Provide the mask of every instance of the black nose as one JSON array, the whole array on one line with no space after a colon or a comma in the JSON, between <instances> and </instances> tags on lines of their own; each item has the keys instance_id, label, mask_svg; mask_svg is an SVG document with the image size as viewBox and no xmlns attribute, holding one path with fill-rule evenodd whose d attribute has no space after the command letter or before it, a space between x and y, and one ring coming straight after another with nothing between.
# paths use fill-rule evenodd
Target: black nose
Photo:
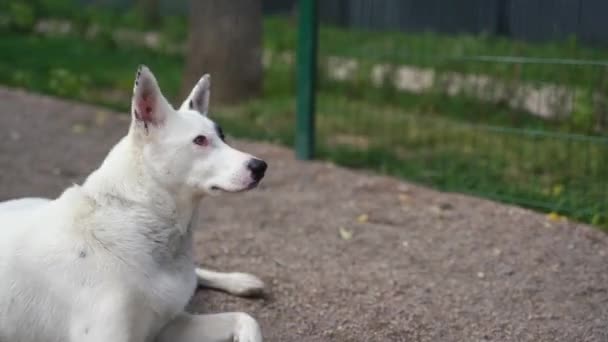
<instances>
[{"instance_id":1,"label":"black nose","mask_svg":"<svg viewBox=\"0 0 608 342\"><path fill-rule=\"evenodd\" d=\"M247 166L249 170L250 170L252 174L252 178L256 181L258 181L262 179L267 168L267 164L265 161L258 159L252 159L248 162Z\"/></svg>"}]
</instances>

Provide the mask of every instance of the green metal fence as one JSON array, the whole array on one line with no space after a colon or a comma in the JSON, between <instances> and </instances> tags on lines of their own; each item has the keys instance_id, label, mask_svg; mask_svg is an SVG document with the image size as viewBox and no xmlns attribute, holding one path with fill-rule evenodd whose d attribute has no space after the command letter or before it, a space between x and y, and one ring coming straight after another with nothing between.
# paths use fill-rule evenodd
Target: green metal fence
<instances>
[{"instance_id":1,"label":"green metal fence","mask_svg":"<svg viewBox=\"0 0 608 342\"><path fill-rule=\"evenodd\" d=\"M572 218L605 226L608 221L608 134L608 49L585 47L574 38L550 42L525 42L483 34L471 34L419 32L399 32L396 27L373 31L350 27L337 27L320 24L317 50L316 85L306 78L314 64L309 55L314 51L315 31L306 20L316 22L314 0L300 0L299 73L298 137L310 136L311 123L316 122L314 153L322 158L329 158L347 166L371 168L444 190L468 193L566 215ZM299 138L297 149L301 158L312 156L310 140ZM315 88L316 106L304 102L315 100L305 89ZM315 121L306 118L314 109Z\"/></svg>"},{"instance_id":2,"label":"green metal fence","mask_svg":"<svg viewBox=\"0 0 608 342\"><path fill-rule=\"evenodd\" d=\"M508 32L508 27L517 28L518 37L551 37L544 29L531 35L524 32L528 27L553 27L536 23L533 13L544 15L539 1L489 0L348 0L332 1L298 0L297 18L289 14L264 17L263 55L265 68L263 96L234 108L221 108L213 115L232 135L289 144L295 140L297 155L304 160L315 156L334 160L344 165L373 169L446 190L470 193L549 211L608 227L608 185L605 179L608 169L608 49L583 45L576 36L565 38L563 29L555 41L527 42L485 33L463 34L449 28L487 12L474 7L494 3L536 6L537 12L513 11L509 20L500 20L500 32ZM148 29L157 31L156 46L139 46L148 39L130 39L119 31L137 33L145 27L132 10L117 12L101 8L73 11L70 6L49 7L52 2L40 2L43 8L15 0L0 6L0 52L0 83L125 109L129 101L114 95L130 93L132 68L143 61L150 63L170 97L177 95L184 58L180 48L187 41L186 17L170 17ZM35 33L36 19L58 18L74 22L72 33ZM558 1L560 7L570 8L577 3L581 16L572 21L564 11L558 21L573 23L593 14L588 5L607 6L605 1L597 0ZM316 14L328 5L340 18L333 22L359 24L339 27L317 22ZM433 23L444 25L435 31L413 31L421 27L433 28ZM484 16L467 27L489 25ZM598 31L587 20L583 32ZM468 13L465 17L452 14L455 9ZM551 23L548 12L541 22ZM350 10L339 9L348 2ZM375 30L361 28L369 23ZM100 32L94 37L88 35L92 31ZM297 113L294 127L294 107ZM455 17L457 21L443 21Z\"/></svg>"}]
</instances>

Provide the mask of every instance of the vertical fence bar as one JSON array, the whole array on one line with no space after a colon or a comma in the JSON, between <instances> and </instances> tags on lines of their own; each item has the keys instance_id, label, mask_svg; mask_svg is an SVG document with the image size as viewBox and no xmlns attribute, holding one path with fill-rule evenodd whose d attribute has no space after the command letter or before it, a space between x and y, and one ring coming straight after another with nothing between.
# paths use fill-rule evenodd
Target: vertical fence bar
<instances>
[{"instance_id":1,"label":"vertical fence bar","mask_svg":"<svg viewBox=\"0 0 608 342\"><path fill-rule=\"evenodd\" d=\"M318 30L317 11L317 0L299 0L298 25L299 23L298 36L297 59L297 114L295 138L295 142L296 158L303 160L309 160L313 158L314 150L315 126L315 89L317 58L317 34Z\"/></svg>"}]
</instances>

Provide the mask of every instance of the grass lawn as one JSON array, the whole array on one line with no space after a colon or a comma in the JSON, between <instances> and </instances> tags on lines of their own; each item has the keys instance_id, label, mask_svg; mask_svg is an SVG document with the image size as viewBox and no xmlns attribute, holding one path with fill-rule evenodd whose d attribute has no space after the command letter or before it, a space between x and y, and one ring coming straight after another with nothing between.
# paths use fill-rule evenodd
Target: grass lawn
<instances>
[{"instance_id":1,"label":"grass lawn","mask_svg":"<svg viewBox=\"0 0 608 342\"><path fill-rule=\"evenodd\" d=\"M176 56L162 55L149 50L125 46L119 47L109 47L91 42L85 42L75 37L54 38L50 39L38 36L10 34L4 34L0 42L0 80L5 84L21 87L35 91L102 104L124 109L129 104L111 100L107 92L122 92L124 96L130 96L134 76L137 66L144 61L152 67L158 78L162 80L166 96L173 98L178 93L183 65L183 58Z\"/></svg>"},{"instance_id":2,"label":"grass lawn","mask_svg":"<svg viewBox=\"0 0 608 342\"><path fill-rule=\"evenodd\" d=\"M580 45L574 37L566 41L539 43L533 43L481 34L440 34L431 32L417 33L408 33L393 31L380 31L352 29L321 25L319 31L319 54L324 55L356 58L364 64L379 63L401 64L432 68L436 70L481 73L502 78L576 85L587 87L605 77L608 64L608 48L593 48ZM272 17L265 21L265 44L274 51L294 50L297 34L295 22L281 17ZM524 57L528 59L516 63L508 58L504 59L491 57ZM580 62L571 64L574 60Z\"/></svg>"},{"instance_id":3,"label":"grass lawn","mask_svg":"<svg viewBox=\"0 0 608 342\"><path fill-rule=\"evenodd\" d=\"M608 204L605 200L608 188L604 175L608 174L608 165L604 157L608 143L605 139L573 135L558 136L551 132L560 131L576 133L576 127L558 122L550 122L501 106L458 97L447 97L436 94L415 95L370 87L364 84L348 84L333 82L321 77L318 105L318 152L320 157L333 160L348 166L370 168L443 189L473 193L549 211L558 211L574 218L601 225L608 224ZM127 112L134 74L138 63L148 64L156 74L167 97L176 104L183 65L183 56L166 54L139 47L110 44L73 37L43 38L24 34L4 33L0 43L0 83L40 92L104 105ZM216 108L215 116L233 136L267 140L288 145L293 142L295 78L292 65L276 63L266 70L263 97L235 108ZM272 19L265 22L267 47L280 50L293 44L293 28L287 21ZM334 46L335 50L355 54L355 48ZM359 43L365 44L366 32Z\"/></svg>"}]
</instances>

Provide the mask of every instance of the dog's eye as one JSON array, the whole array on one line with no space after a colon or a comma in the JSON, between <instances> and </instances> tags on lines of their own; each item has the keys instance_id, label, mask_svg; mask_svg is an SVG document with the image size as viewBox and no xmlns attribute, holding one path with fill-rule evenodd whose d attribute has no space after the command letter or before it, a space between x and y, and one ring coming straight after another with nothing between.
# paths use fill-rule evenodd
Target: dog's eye
<instances>
[{"instance_id":1,"label":"dog's eye","mask_svg":"<svg viewBox=\"0 0 608 342\"><path fill-rule=\"evenodd\" d=\"M208 143L208 141L206 137L202 135L198 135L193 141L193 143L194 143L201 146L206 146Z\"/></svg>"}]
</instances>

